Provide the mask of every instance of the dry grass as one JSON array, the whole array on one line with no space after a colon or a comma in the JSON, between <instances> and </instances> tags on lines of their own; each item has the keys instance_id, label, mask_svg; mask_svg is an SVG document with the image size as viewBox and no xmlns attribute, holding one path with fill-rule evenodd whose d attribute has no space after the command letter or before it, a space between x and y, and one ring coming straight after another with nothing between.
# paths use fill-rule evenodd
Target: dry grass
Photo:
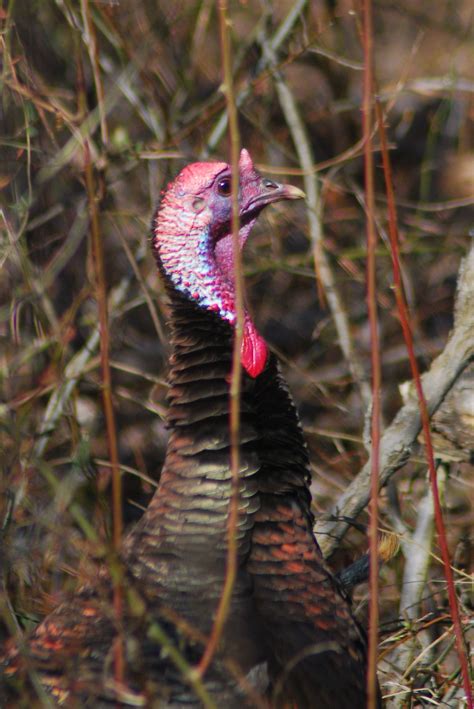
<instances>
[{"instance_id":1,"label":"dry grass","mask_svg":"<svg viewBox=\"0 0 474 709\"><path fill-rule=\"evenodd\" d=\"M216 3L209 0L173 2L8 2L0 12L2 130L0 134L0 245L1 431L0 519L2 530L0 634L7 637L30 628L88 573L89 561L109 554L112 536L110 443L102 408L103 370L98 329L100 299L88 210L94 196L108 299L112 395L123 489L124 527L135 522L153 492L165 452L166 310L147 243L149 221L161 189L185 162L204 156L228 156ZM247 289L261 331L281 356L307 430L314 463L315 511L325 512L365 462L364 424L367 408L370 350L365 293L365 243L361 116L362 76L361 19L350 3L285 3L230 2L234 69L241 139L263 171L304 184L311 207L284 204L268 213L251 241L245 259ZM469 244L474 198L474 58L470 2L382 1L374 4L376 76L387 123L398 208L404 283L415 325L415 348L422 371L443 347L452 324L452 307L459 263ZM380 581L380 679L394 706L462 706L459 671L438 548L431 526L426 465L418 450L379 499L380 526L401 536L402 552L382 569ZM375 172L377 227L377 300L382 353L382 410L387 423L402 403L397 386L411 376L393 295L381 158L376 151ZM469 444L438 473L461 613L466 632L473 608L471 571L473 492ZM402 581L410 534L417 530L425 547L426 578L415 614L404 607ZM360 516L333 559L337 567L367 551L366 517ZM361 618L366 615L366 588L360 587L354 600ZM87 144L94 181L87 183Z\"/></svg>"}]
</instances>

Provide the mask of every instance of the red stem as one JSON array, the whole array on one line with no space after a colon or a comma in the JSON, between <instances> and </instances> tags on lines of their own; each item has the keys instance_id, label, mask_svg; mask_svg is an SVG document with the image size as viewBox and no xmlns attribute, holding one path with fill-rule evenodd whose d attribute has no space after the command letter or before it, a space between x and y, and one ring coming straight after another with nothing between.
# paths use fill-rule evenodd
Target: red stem
<instances>
[{"instance_id":1,"label":"red stem","mask_svg":"<svg viewBox=\"0 0 474 709\"><path fill-rule=\"evenodd\" d=\"M232 594L238 570L237 547L237 533L239 498L240 441L240 405L242 372L241 361L241 350L244 320L242 275L239 239L239 205L238 200L239 178L238 164L239 158L239 136L236 105L233 84L230 35L227 0L219 0L218 4L224 80L227 109L229 118L229 135L231 151L232 185L232 238L234 257L235 299L237 320L235 328L230 389L230 415L229 419L230 436L231 494L227 526L227 545L226 574L210 637L198 667L201 678L209 666L218 647L230 609Z\"/></svg>"},{"instance_id":2,"label":"red stem","mask_svg":"<svg viewBox=\"0 0 474 709\"><path fill-rule=\"evenodd\" d=\"M376 108L381 143L388 209L389 233L394 279L395 294L400 321L408 353L412 374L418 397L425 443L425 447L434 504L435 521L447 587L450 610L455 633L456 645L467 702L468 709L473 709L473 698L462 628L455 589L454 582L439 495L430 426L428 409L422 386L420 374L414 350L411 325L408 310L404 296L400 264L398 228L391 168L388 150L382 110L380 105L377 101Z\"/></svg>"},{"instance_id":3,"label":"red stem","mask_svg":"<svg viewBox=\"0 0 474 709\"><path fill-rule=\"evenodd\" d=\"M123 611L123 593L121 571L118 565L118 552L121 544L122 532L122 492L116 428L112 396L112 382L109 353L110 347L108 316L107 289L102 241L100 229L96 182L88 137L85 137L83 143L84 167L84 175L90 218L91 245L93 257L96 295L99 313L101 370L102 380L102 396L107 435L107 440L112 471L113 558L111 562L115 565L113 576L113 608L118 630L113 647L115 681L121 684L124 679L124 664L123 641L121 630ZM87 106L85 98L85 86L82 62L79 54L77 62L80 105L80 112L85 113Z\"/></svg>"},{"instance_id":4,"label":"red stem","mask_svg":"<svg viewBox=\"0 0 474 709\"><path fill-rule=\"evenodd\" d=\"M371 341L372 395L371 430L371 495L369 505L370 518L369 529L370 568L369 589L370 596L369 609L369 628L367 690L368 709L376 709L378 700L377 670L379 614L378 601L379 579L378 548L378 510L381 403L380 405L381 368L378 338L378 327L376 289L376 263L375 252L377 240L374 217L375 213L374 178L372 137L373 117L372 97L373 91L373 44L371 0L364 0L363 12L364 16L363 44L364 52L363 124L366 208L367 254L367 296Z\"/></svg>"}]
</instances>

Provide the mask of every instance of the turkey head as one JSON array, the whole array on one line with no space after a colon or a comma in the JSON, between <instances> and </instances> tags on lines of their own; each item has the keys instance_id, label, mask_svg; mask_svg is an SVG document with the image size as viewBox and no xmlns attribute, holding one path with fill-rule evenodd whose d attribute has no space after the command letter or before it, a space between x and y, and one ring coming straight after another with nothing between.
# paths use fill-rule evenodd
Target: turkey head
<instances>
[{"instance_id":1,"label":"turkey head","mask_svg":"<svg viewBox=\"0 0 474 709\"><path fill-rule=\"evenodd\" d=\"M168 187L154 221L152 245L160 268L176 289L205 309L213 312L234 327L236 321L234 259L232 231L232 186L230 165L220 162L212 162L188 164ZM304 194L299 188L289 185L282 185L260 175L256 170L248 151L244 149L241 153L239 163L239 242L242 249L259 214L266 206L277 201L303 198ZM267 345L258 332L247 309L245 308L241 363L251 377L257 377L264 369L268 354Z\"/></svg>"}]
</instances>

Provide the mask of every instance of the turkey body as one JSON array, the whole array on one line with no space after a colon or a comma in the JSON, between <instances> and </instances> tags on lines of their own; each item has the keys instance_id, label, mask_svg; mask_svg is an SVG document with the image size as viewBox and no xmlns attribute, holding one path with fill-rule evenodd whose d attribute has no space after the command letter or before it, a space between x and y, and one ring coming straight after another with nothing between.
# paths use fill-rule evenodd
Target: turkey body
<instances>
[{"instance_id":1,"label":"turkey body","mask_svg":"<svg viewBox=\"0 0 474 709\"><path fill-rule=\"evenodd\" d=\"M169 406L169 444L159 486L145 514L125 540L122 553L124 600L123 619L118 625L113 612L112 583L107 567L100 570L97 579L47 617L23 646L9 649L3 660L4 677L9 678L9 697L20 696L27 681L36 695L43 690L63 705L189 707L212 701L218 707L272 706L305 709L361 709L366 706L366 646L364 634L352 615L350 605L324 561L312 531L309 460L298 417L275 358L268 350L246 310L242 358L243 372L241 402L238 518L236 530L238 567L229 614L217 655L200 684L186 671L201 658L225 580L228 513L232 493L229 428L229 387L235 322L230 231L230 167L222 163L198 163L187 167L168 188L154 222L153 249L170 299L171 339ZM298 190L260 178L247 152L242 150L240 165L241 243L242 247L259 212L270 202L303 196ZM114 680L114 646L121 637L125 663L125 682L119 686Z\"/></svg>"}]
</instances>

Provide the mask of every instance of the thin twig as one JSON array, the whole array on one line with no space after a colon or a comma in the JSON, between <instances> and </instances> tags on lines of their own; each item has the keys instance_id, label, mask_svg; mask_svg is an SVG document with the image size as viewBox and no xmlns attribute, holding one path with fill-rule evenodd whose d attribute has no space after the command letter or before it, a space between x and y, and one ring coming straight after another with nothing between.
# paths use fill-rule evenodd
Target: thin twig
<instances>
[{"instance_id":1,"label":"thin twig","mask_svg":"<svg viewBox=\"0 0 474 709\"><path fill-rule=\"evenodd\" d=\"M118 225L116 225L116 230L121 242L122 246L142 292L145 300L159 340L162 344L166 342L166 338L161 325L156 308L143 276L138 267L137 261L132 252L127 242Z\"/></svg>"},{"instance_id":2,"label":"thin twig","mask_svg":"<svg viewBox=\"0 0 474 709\"><path fill-rule=\"evenodd\" d=\"M393 264L396 300L402 328L409 356L411 369L420 407L422 426L425 442L425 448L433 497L435 520L447 587L450 610L453 621L457 649L467 701L469 709L473 708L473 699L463 635L462 623L460 618L445 529L441 508L434 457L434 451L430 429L428 408L417 362L414 351L412 332L408 309L404 296L400 265L398 231L393 184L382 112L377 102L378 123L382 146L382 152L387 195L387 202L389 213L389 231Z\"/></svg>"},{"instance_id":3,"label":"thin twig","mask_svg":"<svg viewBox=\"0 0 474 709\"><path fill-rule=\"evenodd\" d=\"M296 0L287 15L281 23L273 37L269 42L269 47L274 54L277 51L286 39L307 4L308 0ZM221 114L206 143L206 146L202 153L202 158L207 158L213 152L220 141L226 129L229 117L227 111ZM235 97L235 101L236 109L240 107L251 93L253 84L249 84L239 91ZM256 71L257 75L263 72L267 66L266 59L258 63Z\"/></svg>"},{"instance_id":4,"label":"thin twig","mask_svg":"<svg viewBox=\"0 0 474 709\"><path fill-rule=\"evenodd\" d=\"M366 210L367 256L367 298L371 345L372 390L371 422L370 426L371 444L369 547L370 554L368 660L367 689L368 709L376 709L378 703L377 676L379 618L378 596L379 582L378 547L378 485L380 460L381 410L381 362L379 346L378 329L376 267L375 253L377 241L375 222L374 172L372 149L373 123L373 89L374 85L372 7L371 0L364 0L363 11L363 38L364 60L363 103L363 122Z\"/></svg>"},{"instance_id":5,"label":"thin twig","mask_svg":"<svg viewBox=\"0 0 474 709\"><path fill-rule=\"evenodd\" d=\"M202 701L204 709L218 709L216 705L202 681L200 673L188 663L182 653L179 651L160 625L155 621L150 626L148 630L148 634L151 639L156 640L163 649L169 654L170 658L173 663L181 673L182 677L187 681L194 691L196 695Z\"/></svg>"},{"instance_id":6,"label":"thin twig","mask_svg":"<svg viewBox=\"0 0 474 709\"><path fill-rule=\"evenodd\" d=\"M292 137L301 167L306 195L309 232L313 250L314 264L318 281L322 285L336 328L339 344L347 362L354 381L358 384L363 402L367 406L370 401L370 390L362 364L353 344L347 314L338 291L335 278L323 247L323 237L320 198L317 179L314 168L314 159L304 123L299 112L294 97L279 71L276 69L277 59L271 43L263 33L259 40L266 63L274 70L273 76L280 104Z\"/></svg>"},{"instance_id":7,"label":"thin twig","mask_svg":"<svg viewBox=\"0 0 474 709\"><path fill-rule=\"evenodd\" d=\"M104 91L100 71L96 37L94 24L91 17L89 4L89 0L81 0L81 9L84 25L84 40L89 54L89 58L93 73L96 92L97 106L99 112L102 144L106 147L108 140L108 134L106 118L106 111L104 105Z\"/></svg>"},{"instance_id":8,"label":"thin twig","mask_svg":"<svg viewBox=\"0 0 474 709\"><path fill-rule=\"evenodd\" d=\"M93 330L83 347L71 359L64 370L63 384L54 390L47 404L39 430L38 437L30 455L32 461L37 460L43 457L49 439L56 428L59 418L63 413L79 380L86 370L89 362L96 355L100 339L100 328L98 324ZM108 311L112 313L125 301L132 279L127 275L111 292L109 298ZM16 505L20 502L16 494Z\"/></svg>"},{"instance_id":9,"label":"thin twig","mask_svg":"<svg viewBox=\"0 0 474 709\"><path fill-rule=\"evenodd\" d=\"M237 574L237 530L239 498L240 442L240 406L242 371L241 362L241 351L244 319L242 271L239 237L239 135L236 103L233 88L231 56L230 29L231 23L228 17L228 9L226 0L219 0L219 15L225 91L229 124L229 133L231 153L232 185L232 241L234 258L235 308L236 315L230 391L231 496L229 506L227 529L227 558L225 579L208 644L199 665L199 670L202 676L211 662L219 643L230 608L232 594Z\"/></svg>"},{"instance_id":10,"label":"thin twig","mask_svg":"<svg viewBox=\"0 0 474 709\"><path fill-rule=\"evenodd\" d=\"M102 381L102 395L107 434L108 449L112 467L112 491L113 549L117 559L122 539L122 491L121 474L118 455L117 435L112 397L112 382L110 362L110 343L107 298L107 290L102 239L100 230L96 180L95 179L89 140L85 137L83 144L85 184L89 208L92 251L93 255L99 316L100 346ZM115 679L120 684L124 682L124 664L123 639L120 630L123 612L123 593L122 582L119 571L113 577L113 602L118 631L114 641L114 661ZM84 80L81 57L78 58L79 92L80 107L84 112L86 108Z\"/></svg>"},{"instance_id":11,"label":"thin twig","mask_svg":"<svg viewBox=\"0 0 474 709\"><path fill-rule=\"evenodd\" d=\"M417 506L418 511L416 527L411 535L406 529L400 538L405 564L399 608L400 617L415 621L419 615L421 601L425 590L429 567L432 556L432 549L434 526L434 508L432 491L430 486L426 494ZM405 642L398 649L394 662L400 669L403 674L407 675L406 668L412 663L416 645L414 636L410 634ZM403 523L395 520L396 525L402 527ZM441 466L438 475L443 474ZM425 636L427 631L423 631Z\"/></svg>"},{"instance_id":12,"label":"thin twig","mask_svg":"<svg viewBox=\"0 0 474 709\"><path fill-rule=\"evenodd\" d=\"M421 377L429 414L433 415L447 394L474 356L474 246L460 266L456 301L454 327L442 353L434 360L429 370ZM351 519L356 517L367 505L370 495L370 468L371 464L369 460L336 503L328 517L319 519L315 527L323 553L327 558L334 551L349 528ZM421 429L421 419L418 402L410 399L399 411L390 425L386 429L381 439L380 454L380 487L384 486L396 471L400 469L407 461L413 446Z\"/></svg>"},{"instance_id":13,"label":"thin twig","mask_svg":"<svg viewBox=\"0 0 474 709\"><path fill-rule=\"evenodd\" d=\"M79 125L73 124L69 125L71 132L71 136L63 146L55 153L53 158L46 162L40 169L35 178L35 188L51 180L68 164L72 162L78 150L82 150L83 143L86 139L90 140L92 145L91 137L99 124L100 126L100 115L98 107L93 108L95 109L90 110ZM120 98L121 90L121 81L128 81L133 82L137 72L134 65L130 64L117 76L115 81L108 90L107 94L104 98L103 109L107 114L112 110Z\"/></svg>"}]
</instances>

